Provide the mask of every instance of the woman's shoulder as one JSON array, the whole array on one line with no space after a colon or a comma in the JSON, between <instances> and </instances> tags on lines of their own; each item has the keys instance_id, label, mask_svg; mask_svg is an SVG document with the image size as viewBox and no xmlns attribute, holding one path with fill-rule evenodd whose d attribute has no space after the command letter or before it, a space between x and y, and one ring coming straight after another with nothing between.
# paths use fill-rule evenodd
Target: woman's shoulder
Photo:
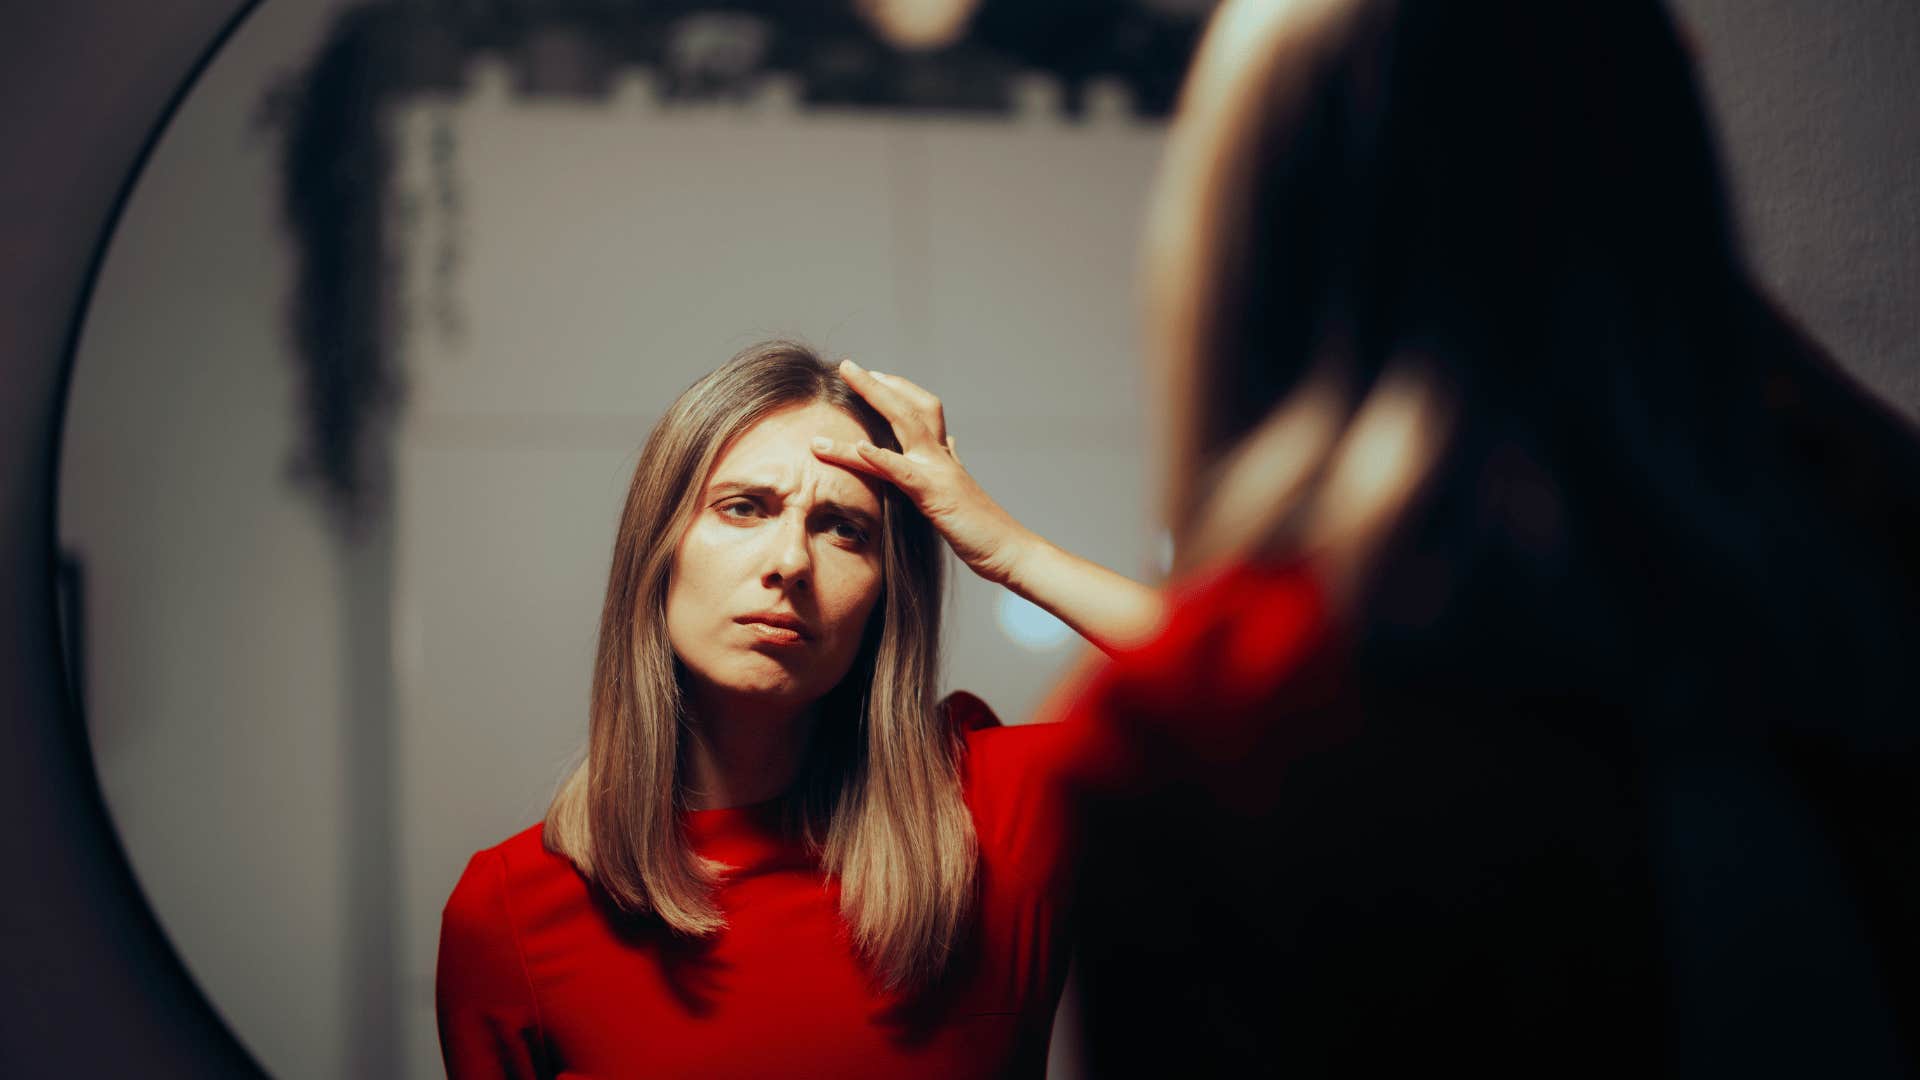
<instances>
[{"instance_id":1,"label":"woman's shoulder","mask_svg":"<svg viewBox=\"0 0 1920 1080\"><path fill-rule=\"evenodd\" d=\"M969 777L976 780L1012 771L1024 771L1043 763L1071 741L1071 733L1060 724L1043 721L1007 724L979 697L967 691L954 691L941 701L939 708L947 725L958 733L963 749L963 764Z\"/></svg>"},{"instance_id":2,"label":"woman's shoulder","mask_svg":"<svg viewBox=\"0 0 1920 1080\"><path fill-rule=\"evenodd\" d=\"M1043 722L1005 724L978 696L959 690L941 701L940 708L945 720L959 736L961 773L965 794L978 822L982 816L995 817L1005 810L1020 814L1035 796L1056 784L1062 766L1072 757L1076 733L1059 723Z\"/></svg>"},{"instance_id":3,"label":"woman's shoulder","mask_svg":"<svg viewBox=\"0 0 1920 1080\"><path fill-rule=\"evenodd\" d=\"M959 730L962 753L960 764L965 798L973 819L981 857L998 889L1018 892L1027 888L1050 889L1063 871L1069 833L1060 783L1064 768L1072 759L1076 733L1067 724L1048 722L1005 724L978 697L961 691L941 703L949 723Z\"/></svg>"},{"instance_id":4,"label":"woman's shoulder","mask_svg":"<svg viewBox=\"0 0 1920 1080\"><path fill-rule=\"evenodd\" d=\"M509 894L552 891L556 886L563 887L578 877L571 861L545 847L543 840L544 825L535 824L489 847L479 850L470 857L447 902L446 913L493 914L505 902Z\"/></svg>"},{"instance_id":5,"label":"woman's shoulder","mask_svg":"<svg viewBox=\"0 0 1920 1080\"><path fill-rule=\"evenodd\" d=\"M472 856L469 863L496 862L509 874L537 873L550 868L555 863L566 863L565 858L547 849L544 844L544 823L536 823L491 846L479 850Z\"/></svg>"}]
</instances>

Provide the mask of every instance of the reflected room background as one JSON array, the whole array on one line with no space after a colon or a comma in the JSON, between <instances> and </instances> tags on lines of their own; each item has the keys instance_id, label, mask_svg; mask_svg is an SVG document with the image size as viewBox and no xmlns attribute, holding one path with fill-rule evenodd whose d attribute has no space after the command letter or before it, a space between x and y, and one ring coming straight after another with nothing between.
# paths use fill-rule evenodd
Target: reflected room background
<instances>
[{"instance_id":1,"label":"reflected room background","mask_svg":"<svg viewBox=\"0 0 1920 1080\"><path fill-rule=\"evenodd\" d=\"M1038 532L1128 575L1156 581L1163 563L1134 294L1139 223L1169 111L1208 0L955 4L943 20L912 4L507 3L358 5L267 0L212 62L163 136L112 238L77 350L60 483L63 612L72 690L82 701L105 797L148 900L212 1002L269 1072L288 1078L440 1074L431 994L440 908L470 853L536 821L584 742L592 650L614 527L638 447L673 396L746 344L781 335L917 380L942 395L963 457L986 489ZM1920 159L1920 23L1902 0L1813 9L1789 0L1692 0L1676 5L1699 50L1756 264L1782 299L1861 379L1911 414L1920 414L1920 218L1912 163ZM980 693L1008 722L1027 722L1080 646L1051 618L954 567L944 684ZM1057 1037L1053 1074L1075 1075L1070 1045Z\"/></svg>"}]
</instances>

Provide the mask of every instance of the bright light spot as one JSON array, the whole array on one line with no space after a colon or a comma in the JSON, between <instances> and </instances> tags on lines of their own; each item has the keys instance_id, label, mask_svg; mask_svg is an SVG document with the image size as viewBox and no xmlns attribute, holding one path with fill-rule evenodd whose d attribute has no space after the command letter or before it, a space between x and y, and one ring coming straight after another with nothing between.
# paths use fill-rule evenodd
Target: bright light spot
<instances>
[{"instance_id":1,"label":"bright light spot","mask_svg":"<svg viewBox=\"0 0 1920 1080\"><path fill-rule=\"evenodd\" d=\"M1074 635L1072 629L1063 622L1043 609L1009 591L1002 591L997 601L996 616L1001 629L1013 642L1026 648L1037 651L1054 648L1070 640Z\"/></svg>"},{"instance_id":2,"label":"bright light spot","mask_svg":"<svg viewBox=\"0 0 1920 1080\"><path fill-rule=\"evenodd\" d=\"M859 0L856 6L894 46L904 49L934 49L950 45L962 36L979 0Z\"/></svg>"}]
</instances>

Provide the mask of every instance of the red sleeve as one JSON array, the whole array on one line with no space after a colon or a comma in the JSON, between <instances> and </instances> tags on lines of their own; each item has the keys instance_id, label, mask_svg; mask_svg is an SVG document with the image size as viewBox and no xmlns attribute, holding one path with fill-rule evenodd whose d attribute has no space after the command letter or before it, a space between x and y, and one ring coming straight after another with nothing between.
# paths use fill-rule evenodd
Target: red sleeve
<instances>
[{"instance_id":1,"label":"red sleeve","mask_svg":"<svg viewBox=\"0 0 1920 1080\"><path fill-rule=\"evenodd\" d=\"M1357 719L1347 702L1344 644L1333 625L1323 589L1306 563L1232 565L1172 596L1170 622L1151 643L1123 654L1080 687L1063 709L1063 723L1083 730L1071 780L1121 796L1182 784L1205 793L1213 809L1254 814L1281 791L1280 778L1291 764L1354 736Z\"/></svg>"},{"instance_id":2,"label":"red sleeve","mask_svg":"<svg viewBox=\"0 0 1920 1080\"><path fill-rule=\"evenodd\" d=\"M436 974L436 1007L442 1054L450 1080L476 1078L528 1078L553 1075L547 1066L542 1026L508 907L505 859L498 851L488 850L473 856L444 908Z\"/></svg>"}]
</instances>

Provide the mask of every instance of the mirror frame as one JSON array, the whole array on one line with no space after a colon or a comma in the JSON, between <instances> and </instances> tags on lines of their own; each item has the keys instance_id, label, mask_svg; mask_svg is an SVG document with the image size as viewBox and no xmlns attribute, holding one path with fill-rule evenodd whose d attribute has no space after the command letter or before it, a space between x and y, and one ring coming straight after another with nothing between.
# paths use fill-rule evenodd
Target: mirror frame
<instances>
[{"instance_id":1,"label":"mirror frame","mask_svg":"<svg viewBox=\"0 0 1920 1080\"><path fill-rule=\"evenodd\" d=\"M0 892L0 924L7 928L8 967L0 985L7 1023L0 1026L0 1075L265 1075L221 1019L167 939L139 887L105 807L83 719L67 699L56 616L56 474L71 366L83 319L111 236L154 148L199 76L260 0L180 0L160 6L133 0L71 0L58 5L15 5L0 17L0 68L9 72L9 94L0 100L0 138L16 155L0 178L0 356L0 646L0 789L8 800L3 858L16 885Z\"/></svg>"}]
</instances>

